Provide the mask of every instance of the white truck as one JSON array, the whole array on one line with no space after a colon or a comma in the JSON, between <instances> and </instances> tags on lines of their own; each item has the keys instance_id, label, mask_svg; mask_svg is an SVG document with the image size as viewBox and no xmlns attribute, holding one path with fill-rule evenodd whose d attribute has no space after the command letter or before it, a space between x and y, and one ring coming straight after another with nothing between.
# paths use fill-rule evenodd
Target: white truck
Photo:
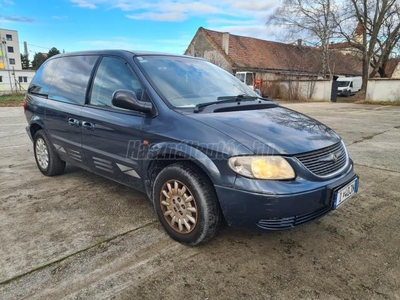
<instances>
[{"instance_id":1,"label":"white truck","mask_svg":"<svg viewBox=\"0 0 400 300\"><path fill-rule=\"evenodd\" d=\"M341 96L345 96L349 97L349 96L353 95L361 90L362 81L362 77L340 77L337 79L338 85L338 90L337 94Z\"/></svg>"},{"instance_id":2,"label":"white truck","mask_svg":"<svg viewBox=\"0 0 400 300\"><path fill-rule=\"evenodd\" d=\"M242 71L240 72L236 72L235 76L243 82L248 86L253 89L254 81L254 73L252 72Z\"/></svg>"},{"instance_id":3,"label":"white truck","mask_svg":"<svg viewBox=\"0 0 400 300\"><path fill-rule=\"evenodd\" d=\"M239 71L241 72L236 72L235 76L243 82L249 87L255 91L255 92L261 96L263 96L262 91L263 91L263 85L264 81L261 79L256 79L255 77L255 73L246 71ZM265 94L264 96L267 97Z\"/></svg>"}]
</instances>

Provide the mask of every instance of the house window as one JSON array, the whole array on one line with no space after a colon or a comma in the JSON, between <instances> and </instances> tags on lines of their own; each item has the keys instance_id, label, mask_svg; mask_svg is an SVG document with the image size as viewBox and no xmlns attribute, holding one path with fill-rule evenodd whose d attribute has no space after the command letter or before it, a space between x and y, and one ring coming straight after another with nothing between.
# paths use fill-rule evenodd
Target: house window
<instances>
[{"instance_id":1,"label":"house window","mask_svg":"<svg viewBox=\"0 0 400 300\"><path fill-rule=\"evenodd\" d=\"M11 65L15 65L15 59L14 58L10 58L9 61L10 66Z\"/></svg>"},{"instance_id":2,"label":"house window","mask_svg":"<svg viewBox=\"0 0 400 300\"><path fill-rule=\"evenodd\" d=\"M6 40L8 41L12 41L13 39L12 40L12 35L10 34L6 34Z\"/></svg>"},{"instance_id":3,"label":"house window","mask_svg":"<svg viewBox=\"0 0 400 300\"><path fill-rule=\"evenodd\" d=\"M18 79L20 83L21 83L25 82L26 84L27 80L27 76L19 76L19 79Z\"/></svg>"},{"instance_id":4,"label":"house window","mask_svg":"<svg viewBox=\"0 0 400 300\"><path fill-rule=\"evenodd\" d=\"M7 49L8 52L10 53L14 53L14 48L12 46L8 46Z\"/></svg>"}]
</instances>

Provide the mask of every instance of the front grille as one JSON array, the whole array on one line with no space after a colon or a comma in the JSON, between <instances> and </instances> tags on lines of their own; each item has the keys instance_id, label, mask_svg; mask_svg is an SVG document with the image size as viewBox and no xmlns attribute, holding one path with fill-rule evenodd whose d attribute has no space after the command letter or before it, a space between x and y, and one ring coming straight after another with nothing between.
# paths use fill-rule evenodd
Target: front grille
<instances>
[{"instance_id":1,"label":"front grille","mask_svg":"<svg viewBox=\"0 0 400 300\"><path fill-rule=\"evenodd\" d=\"M328 176L334 173L342 168L346 165L347 159L347 153L341 141L331 146L318 150L306 153L300 154L295 156L306 168L314 174L318 176Z\"/></svg>"},{"instance_id":2,"label":"front grille","mask_svg":"<svg viewBox=\"0 0 400 300\"><path fill-rule=\"evenodd\" d=\"M331 210L331 206L327 206L316 210L302 215L290 217L283 218L265 219L260 220L257 224L260 228L268 230L278 230L289 229L306 223L313 220L320 218Z\"/></svg>"}]
</instances>

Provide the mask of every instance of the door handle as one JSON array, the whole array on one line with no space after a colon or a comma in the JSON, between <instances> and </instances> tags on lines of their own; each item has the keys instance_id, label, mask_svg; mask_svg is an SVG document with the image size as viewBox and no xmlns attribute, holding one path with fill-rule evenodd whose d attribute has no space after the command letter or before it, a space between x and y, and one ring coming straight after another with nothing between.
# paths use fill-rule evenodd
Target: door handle
<instances>
[{"instance_id":1,"label":"door handle","mask_svg":"<svg viewBox=\"0 0 400 300\"><path fill-rule=\"evenodd\" d=\"M95 125L96 124L85 121L83 121L82 123L82 127L88 130L94 130L95 126Z\"/></svg>"},{"instance_id":2,"label":"door handle","mask_svg":"<svg viewBox=\"0 0 400 300\"><path fill-rule=\"evenodd\" d=\"M68 118L68 123L70 126L79 127L79 120L72 118Z\"/></svg>"}]
</instances>

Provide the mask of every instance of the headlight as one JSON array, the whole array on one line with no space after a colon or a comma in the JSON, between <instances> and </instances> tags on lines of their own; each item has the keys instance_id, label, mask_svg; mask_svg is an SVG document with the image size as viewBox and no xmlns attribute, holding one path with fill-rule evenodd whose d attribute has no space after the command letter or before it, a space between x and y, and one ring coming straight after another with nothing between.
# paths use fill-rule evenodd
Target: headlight
<instances>
[{"instance_id":1,"label":"headlight","mask_svg":"<svg viewBox=\"0 0 400 300\"><path fill-rule=\"evenodd\" d=\"M229 160L229 165L232 170L238 174L247 177L257 179L282 180L295 179L295 173L293 169L287 161L283 157L279 156L238 156L236 157L231 157Z\"/></svg>"}]
</instances>

